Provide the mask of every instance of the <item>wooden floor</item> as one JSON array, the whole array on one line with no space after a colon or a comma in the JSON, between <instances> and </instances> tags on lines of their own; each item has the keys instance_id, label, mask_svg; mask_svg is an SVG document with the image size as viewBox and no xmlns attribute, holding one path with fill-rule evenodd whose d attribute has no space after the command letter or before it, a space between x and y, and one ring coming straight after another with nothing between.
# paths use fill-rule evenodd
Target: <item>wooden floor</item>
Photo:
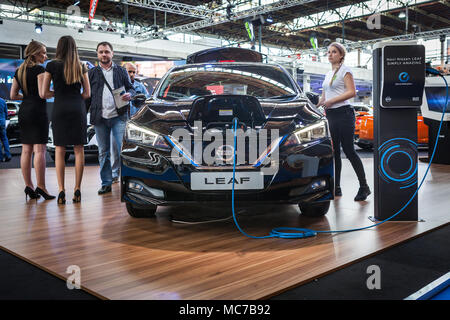
<instances>
[{"instance_id":1,"label":"wooden floor","mask_svg":"<svg viewBox=\"0 0 450 320\"><path fill-rule=\"evenodd\" d=\"M67 168L66 179L69 200L65 206L58 206L56 201L32 200L25 201L21 174L19 169L0 169L0 247L63 279L70 275L65 272L70 265L81 267L81 283L84 290L106 299L257 299L266 298L340 268L401 242L448 223L450 219L450 166L433 165L419 195L419 216L426 222L388 222L373 229L341 234L322 234L312 238L292 240L282 239L259 240L247 238L238 231L232 220L202 224L175 223L171 219L188 222L230 217L231 205L224 208L158 208L156 219L134 219L128 216L124 204L119 202L119 187L116 183L111 194L98 197L99 178L98 167L86 167L82 190L82 203L71 204L70 191L74 182L74 168ZM315 219L300 217L297 206L278 206L237 210L240 225L247 233L257 236L267 235L273 227L302 227L320 230L354 228L373 224L367 217L373 215L373 196L366 202L354 202L353 198L357 191L356 176L349 166L349 162L344 159L343 178L343 197L333 202L326 217ZM56 171L47 168L47 184L50 191L56 195ZM369 182L372 186L372 159L363 159ZM427 164L419 163L419 177L423 176Z\"/></svg>"}]
</instances>

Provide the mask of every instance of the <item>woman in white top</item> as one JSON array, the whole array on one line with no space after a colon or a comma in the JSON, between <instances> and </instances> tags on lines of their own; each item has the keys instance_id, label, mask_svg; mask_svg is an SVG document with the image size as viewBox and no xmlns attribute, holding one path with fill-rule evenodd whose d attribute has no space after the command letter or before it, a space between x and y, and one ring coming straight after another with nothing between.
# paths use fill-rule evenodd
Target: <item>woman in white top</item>
<instances>
[{"instance_id":1,"label":"woman in white top","mask_svg":"<svg viewBox=\"0 0 450 320\"><path fill-rule=\"evenodd\" d=\"M323 85L323 91L318 105L324 106L329 125L332 140L334 149L335 169L335 196L342 196L342 192L340 186L340 180L342 164L341 160L340 151L341 146L346 156L350 161L357 175L360 187L354 201L364 201L371 192L366 180L363 165L359 157L354 148L355 115L353 108L350 104L349 99L353 98L356 94L355 86L353 76L351 69L343 64L346 52L345 48L341 44L334 42L328 48L328 59L332 66L332 70L327 73Z\"/></svg>"}]
</instances>

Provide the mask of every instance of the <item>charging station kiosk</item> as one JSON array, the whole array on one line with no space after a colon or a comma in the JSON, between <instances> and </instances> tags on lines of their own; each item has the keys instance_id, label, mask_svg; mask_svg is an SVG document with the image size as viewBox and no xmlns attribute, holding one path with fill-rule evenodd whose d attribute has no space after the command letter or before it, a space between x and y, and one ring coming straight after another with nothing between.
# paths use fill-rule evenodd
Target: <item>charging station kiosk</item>
<instances>
[{"instance_id":1,"label":"charging station kiosk","mask_svg":"<svg viewBox=\"0 0 450 320\"><path fill-rule=\"evenodd\" d=\"M390 41L376 44L373 53L373 86L374 120L374 216L375 220L385 220L397 212L412 198L418 187L417 116L417 110L422 104L425 75L425 47L417 44L413 41ZM418 201L416 195L406 208L398 215L390 221L418 221Z\"/></svg>"}]
</instances>

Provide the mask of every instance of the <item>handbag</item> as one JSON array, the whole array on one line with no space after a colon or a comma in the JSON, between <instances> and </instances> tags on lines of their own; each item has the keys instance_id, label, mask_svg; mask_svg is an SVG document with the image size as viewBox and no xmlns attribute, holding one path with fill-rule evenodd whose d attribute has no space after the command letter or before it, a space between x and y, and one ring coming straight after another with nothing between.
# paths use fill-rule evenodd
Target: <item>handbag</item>
<instances>
[{"instance_id":1,"label":"handbag","mask_svg":"<svg viewBox=\"0 0 450 320\"><path fill-rule=\"evenodd\" d=\"M115 101L114 96L113 90L106 79L101 69L99 70L103 78L104 82L111 93L113 97L113 100L115 105L116 111L118 114L120 116L128 112L129 114L130 103L122 107L118 108Z\"/></svg>"}]
</instances>

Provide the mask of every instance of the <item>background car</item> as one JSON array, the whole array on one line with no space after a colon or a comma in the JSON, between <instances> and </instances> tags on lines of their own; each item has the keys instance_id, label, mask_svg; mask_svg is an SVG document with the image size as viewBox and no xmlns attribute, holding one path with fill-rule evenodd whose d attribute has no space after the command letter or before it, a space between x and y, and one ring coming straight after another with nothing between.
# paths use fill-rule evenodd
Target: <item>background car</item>
<instances>
[{"instance_id":1,"label":"background car","mask_svg":"<svg viewBox=\"0 0 450 320\"><path fill-rule=\"evenodd\" d=\"M145 87L150 95L154 92L153 91L160 79L161 78L154 78L142 76L140 76L139 75L135 77L135 80L142 83Z\"/></svg>"},{"instance_id":2,"label":"background car","mask_svg":"<svg viewBox=\"0 0 450 320\"><path fill-rule=\"evenodd\" d=\"M372 149L373 147L374 134L373 131L373 114L364 115L357 118L355 126L355 144L363 149ZM417 143L419 148L428 148L428 126L424 123L423 118L420 112L418 112L417 119ZM356 135L356 127L358 127L358 135Z\"/></svg>"},{"instance_id":3,"label":"background car","mask_svg":"<svg viewBox=\"0 0 450 320\"><path fill-rule=\"evenodd\" d=\"M7 101L9 100L6 101L8 112L7 120L9 120L8 126L6 130L7 136L9 143L10 147L15 147L20 146L21 143L20 138L20 133L18 121L18 113L20 106L20 102L12 101Z\"/></svg>"},{"instance_id":4,"label":"background car","mask_svg":"<svg viewBox=\"0 0 450 320\"><path fill-rule=\"evenodd\" d=\"M96 138L95 134L95 130L93 125L88 125L87 130L87 137L88 143L84 145L84 154L98 154L98 147ZM55 152L56 148L53 142L53 137L51 124L50 122L49 131L49 135L48 142L46 148L52 160L55 161ZM74 152L73 145L68 145L70 146L66 146L65 161L67 161ZM89 114L87 117L89 124Z\"/></svg>"},{"instance_id":5,"label":"background car","mask_svg":"<svg viewBox=\"0 0 450 320\"><path fill-rule=\"evenodd\" d=\"M365 116L374 114L373 113L373 108L363 104L352 104L353 107L355 112L355 129L354 134L355 144L357 140L358 142L361 123L364 117Z\"/></svg>"},{"instance_id":6,"label":"background car","mask_svg":"<svg viewBox=\"0 0 450 320\"><path fill-rule=\"evenodd\" d=\"M364 115L373 114L373 108L367 105L359 103L352 103L353 108L356 116L360 116Z\"/></svg>"},{"instance_id":7,"label":"background car","mask_svg":"<svg viewBox=\"0 0 450 320\"><path fill-rule=\"evenodd\" d=\"M20 107L20 102L12 101L8 101L8 100L6 101L8 113L8 119L9 119L17 115Z\"/></svg>"},{"instance_id":8,"label":"background car","mask_svg":"<svg viewBox=\"0 0 450 320\"><path fill-rule=\"evenodd\" d=\"M158 206L185 204L225 205L231 203L232 196L230 178L233 172L233 160L234 145L225 141L236 120L240 129L262 132L271 129L277 129L281 135L273 141L267 136L259 140L264 143L255 154L256 160L250 160L250 151L255 145L248 139L243 142L243 161L236 166L236 173L242 183L234 194L237 204L288 203L297 204L304 215L316 217L326 214L333 198L334 186L333 155L327 120L322 113L315 107L286 70L279 66L262 63L261 54L251 50L236 48L219 48L205 50L189 56L186 65L174 67L161 79L152 96L127 123L121 154L121 200L125 202L129 214L134 217L149 217L154 215ZM208 150L209 144L195 136L194 130L203 134L209 130L222 138L221 144ZM204 158L198 159L189 154L198 147L222 163L207 163ZM279 152L279 157L265 164L264 159L270 159L275 150ZM265 174L265 168L273 165L278 170ZM176 131L185 133L184 147ZM244 183L247 179L256 183Z\"/></svg>"},{"instance_id":9,"label":"background car","mask_svg":"<svg viewBox=\"0 0 450 320\"><path fill-rule=\"evenodd\" d=\"M18 119L18 115L14 115L9 119L9 123L7 128L6 129L7 136L9 143L10 147L16 147L21 145L20 134Z\"/></svg>"}]
</instances>

